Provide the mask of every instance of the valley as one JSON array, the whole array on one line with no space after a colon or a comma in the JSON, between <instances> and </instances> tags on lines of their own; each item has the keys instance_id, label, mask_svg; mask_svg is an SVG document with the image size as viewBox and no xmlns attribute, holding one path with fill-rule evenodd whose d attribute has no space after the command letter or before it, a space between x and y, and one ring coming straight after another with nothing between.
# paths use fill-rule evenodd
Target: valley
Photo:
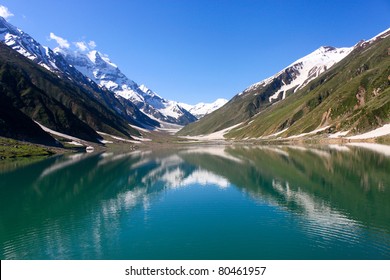
<instances>
[{"instance_id":1,"label":"valley","mask_svg":"<svg viewBox=\"0 0 390 280\"><path fill-rule=\"evenodd\" d=\"M340 276L325 273L346 273L353 279L380 278L388 269L385 263L372 260L390 260L390 33L387 4L306 1L121 1L103 4L89 1L14 1L0 5L0 202L0 259L9 265L11 260L102 260L93 270L106 269L96 277L91 271L71 276L73 265L68 269L58 267L50 277L44 278L53 266L49 264L37 274L39 279L55 279L61 270L61 277L108 279L124 276L119 259L133 266L181 265L186 260L199 267L211 259L220 262L205 279L231 278L216 272L229 271L229 264L249 266L270 262L266 277L291 278L293 271L299 279L317 279L319 270L326 279L335 279ZM283 276L278 274L278 260L297 260L303 262L304 270L294 263ZM33 274L19 277L20 268L11 271L15 279L34 278ZM330 270L328 260L360 260L341 264L333 262ZM314 272L308 278L303 277L311 268ZM117 268L106 268L106 261Z\"/></svg>"},{"instance_id":2,"label":"valley","mask_svg":"<svg viewBox=\"0 0 390 280\"><path fill-rule=\"evenodd\" d=\"M105 150L113 148L135 149L169 145L202 144L231 144L304 143L389 142L390 128L390 28L369 40L358 42L355 46L344 48L324 46L297 60L273 76L250 86L229 100L220 98L213 103L202 103L191 105L165 99L143 84L139 84L130 79L104 54L94 49L74 50L59 46L53 50L43 46L26 33L0 18L0 84L2 102L0 136L50 147L78 151L86 149L95 150Z\"/></svg>"}]
</instances>

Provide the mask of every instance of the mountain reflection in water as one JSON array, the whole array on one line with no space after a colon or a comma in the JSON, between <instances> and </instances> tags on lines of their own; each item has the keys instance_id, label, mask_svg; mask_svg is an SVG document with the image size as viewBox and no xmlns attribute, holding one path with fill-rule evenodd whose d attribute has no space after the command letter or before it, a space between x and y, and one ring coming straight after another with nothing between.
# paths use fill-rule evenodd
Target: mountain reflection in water
<instances>
[{"instance_id":1,"label":"mountain reflection in water","mask_svg":"<svg viewBox=\"0 0 390 280\"><path fill-rule=\"evenodd\" d=\"M330 145L326 146L260 146L256 147L236 146L201 146L183 149L160 151L137 151L126 154L82 154L55 157L14 170L0 174L1 214L0 233L1 259L390 259L390 157L386 146L377 146L373 151L363 147Z\"/></svg>"}]
</instances>

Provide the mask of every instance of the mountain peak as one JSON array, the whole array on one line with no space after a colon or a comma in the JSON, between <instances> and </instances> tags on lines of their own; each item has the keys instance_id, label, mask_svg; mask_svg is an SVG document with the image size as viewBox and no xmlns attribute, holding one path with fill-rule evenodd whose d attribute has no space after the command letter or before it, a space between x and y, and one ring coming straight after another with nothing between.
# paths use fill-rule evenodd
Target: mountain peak
<instances>
[{"instance_id":1,"label":"mountain peak","mask_svg":"<svg viewBox=\"0 0 390 280\"><path fill-rule=\"evenodd\" d=\"M97 51L94 50L90 51L88 54L87 52L87 57L89 58L91 62L96 63L96 62L100 57Z\"/></svg>"},{"instance_id":2,"label":"mountain peak","mask_svg":"<svg viewBox=\"0 0 390 280\"><path fill-rule=\"evenodd\" d=\"M134 103L142 112L151 117L160 121L183 125L195 121L196 117L191 114L177 105L177 102L164 99L144 85L140 86L135 82L122 73L118 66L111 61L108 56L96 50L85 52L58 49L58 51L64 55L66 60L79 71L102 87L106 88L115 94L118 98L122 97Z\"/></svg>"},{"instance_id":3,"label":"mountain peak","mask_svg":"<svg viewBox=\"0 0 390 280\"><path fill-rule=\"evenodd\" d=\"M269 101L271 102L283 99L287 96L287 92L291 91L295 92L306 85L312 80L330 68L349 54L353 49L353 47L349 48L337 48L330 46L322 46L305 56L295 61L275 75L252 85L238 95L240 95L268 85L276 80L281 80L277 83L279 88L273 95L269 97Z\"/></svg>"},{"instance_id":4,"label":"mountain peak","mask_svg":"<svg viewBox=\"0 0 390 280\"><path fill-rule=\"evenodd\" d=\"M320 133L337 135L336 131L341 135L361 133L381 126L387 121L389 100L388 75L386 71L389 66L389 60L383 57L387 56L390 39L389 29L376 36L369 42L364 42L349 48L338 48L327 46L323 46L294 62L274 75L249 87L229 101L223 108L182 129L178 135L209 135L216 134L235 139L247 139L261 137L265 139L290 136L294 137L304 137ZM366 71L366 67L361 67L369 65L370 71ZM339 62L340 67L333 66ZM310 85L303 89L311 81Z\"/></svg>"},{"instance_id":5,"label":"mountain peak","mask_svg":"<svg viewBox=\"0 0 390 280\"><path fill-rule=\"evenodd\" d=\"M111 67L116 69L118 66L116 64L112 63L108 56L103 54L96 50L92 50L87 53L87 56L94 64L98 64L103 67Z\"/></svg>"},{"instance_id":6,"label":"mountain peak","mask_svg":"<svg viewBox=\"0 0 390 280\"><path fill-rule=\"evenodd\" d=\"M190 105L183 103L179 103L179 105L188 111L199 119L225 105L228 101L227 99L222 98L218 98L218 99L211 103L206 103L202 102L198 103L195 105Z\"/></svg>"}]
</instances>

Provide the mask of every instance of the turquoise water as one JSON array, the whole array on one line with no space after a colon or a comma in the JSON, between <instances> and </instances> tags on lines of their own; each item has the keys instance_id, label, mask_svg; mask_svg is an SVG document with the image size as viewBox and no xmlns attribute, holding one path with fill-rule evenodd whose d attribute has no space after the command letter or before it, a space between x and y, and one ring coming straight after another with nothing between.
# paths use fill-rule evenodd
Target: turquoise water
<instances>
[{"instance_id":1,"label":"turquoise water","mask_svg":"<svg viewBox=\"0 0 390 280\"><path fill-rule=\"evenodd\" d=\"M161 152L137 151L127 154L80 154L54 157L22 167L4 169L0 174L0 259L6 259L385 259L390 259L390 155L380 152L349 146L297 147L292 146L240 147L219 147L205 146Z\"/></svg>"}]
</instances>

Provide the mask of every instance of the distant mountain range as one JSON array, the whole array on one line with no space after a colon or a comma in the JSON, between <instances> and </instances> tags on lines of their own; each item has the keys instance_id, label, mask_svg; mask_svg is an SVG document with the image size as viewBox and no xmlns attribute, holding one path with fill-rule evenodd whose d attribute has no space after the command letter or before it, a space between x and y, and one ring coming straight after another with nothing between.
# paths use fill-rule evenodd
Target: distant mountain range
<instances>
[{"instance_id":1,"label":"distant mountain range","mask_svg":"<svg viewBox=\"0 0 390 280\"><path fill-rule=\"evenodd\" d=\"M10 24L0 16L0 135L48 145L61 145L48 133L53 131L71 138L100 143L104 134L138 141L142 136L141 130L153 130L175 126L185 126L177 135L182 136L194 136L216 134L233 139L253 139L294 138L306 135L349 136L366 132L390 123L390 28L368 41L360 41L355 46L347 48L322 47L293 63L271 77L250 86L229 100L219 99L210 104L202 103L191 105L165 99L144 85L140 85L130 79L105 55L96 50L76 51L61 48L51 49L43 46L26 33Z\"/></svg>"},{"instance_id":2,"label":"distant mountain range","mask_svg":"<svg viewBox=\"0 0 390 280\"><path fill-rule=\"evenodd\" d=\"M215 101L211 103L199 103L195 105L190 105L183 103L179 103L180 106L195 116L199 119L212 112L218 109L227 103L229 101L226 99L220 98Z\"/></svg>"},{"instance_id":3,"label":"distant mountain range","mask_svg":"<svg viewBox=\"0 0 390 280\"><path fill-rule=\"evenodd\" d=\"M109 60L108 56L103 54L96 50L88 51L73 51L69 49L56 48L53 50L47 47L43 46L26 33L12 25L2 18L0 18L0 40L10 47L39 65L54 73L62 78L71 80L81 85L89 87L96 91L103 90L113 92L115 97L119 99L120 103L130 105L122 99L130 101L143 113L149 117L140 117L139 111L137 116L130 115L130 117L138 120L138 125L145 128L152 128L159 127L161 122L183 125L196 121L196 117L180 106L178 102L164 99L144 85L139 86L136 82L126 77L116 65ZM116 104L112 104L112 107L117 110Z\"/></svg>"},{"instance_id":4,"label":"distant mountain range","mask_svg":"<svg viewBox=\"0 0 390 280\"><path fill-rule=\"evenodd\" d=\"M250 139L299 137L299 135L313 135L317 133L341 135L347 136L365 132L382 126L390 121L390 28L370 40L358 42L354 47L346 48L322 47L293 63L273 76L252 85L234 97L224 106L196 122L185 127L177 134L192 136L213 134L219 132L229 138L238 139Z\"/></svg>"},{"instance_id":5,"label":"distant mountain range","mask_svg":"<svg viewBox=\"0 0 390 280\"><path fill-rule=\"evenodd\" d=\"M175 101L171 101L164 99L144 85L139 85L122 73L120 69L115 64L110 61L108 57L95 50L86 52L72 51L67 49L55 48L54 53L63 55L68 63L99 85L115 93L115 96L119 96L128 100L135 104L143 113L156 120L174 124L185 125L198 119L183 108Z\"/></svg>"},{"instance_id":6,"label":"distant mountain range","mask_svg":"<svg viewBox=\"0 0 390 280\"><path fill-rule=\"evenodd\" d=\"M2 99L7 98L2 107L3 126L0 136L14 136L21 139L57 145L53 138L42 137L41 127L35 124L30 126L35 133L25 135L10 122L8 117L13 115L25 119L30 118L32 124L36 122L49 129L85 140L97 142L102 138L97 131L131 139L132 134L139 137L140 133L134 128L138 127L152 130L157 129L167 123L183 125L196 121L197 117L190 113L175 101L169 101L159 96L144 85L140 86L128 78L104 55L97 51L78 52L57 48L53 50L42 45L29 35L0 17L0 41L4 43L0 48L2 57L1 64L3 66L1 88L3 94ZM34 92L31 97L32 104L25 104L27 93L21 92L22 89L29 93ZM55 102L52 108L44 102ZM22 88L16 88L9 83L18 84ZM49 97L52 101L43 100ZM60 110L71 110L66 113ZM42 71L41 67L50 72ZM16 55L14 51L21 55Z\"/></svg>"}]
</instances>

